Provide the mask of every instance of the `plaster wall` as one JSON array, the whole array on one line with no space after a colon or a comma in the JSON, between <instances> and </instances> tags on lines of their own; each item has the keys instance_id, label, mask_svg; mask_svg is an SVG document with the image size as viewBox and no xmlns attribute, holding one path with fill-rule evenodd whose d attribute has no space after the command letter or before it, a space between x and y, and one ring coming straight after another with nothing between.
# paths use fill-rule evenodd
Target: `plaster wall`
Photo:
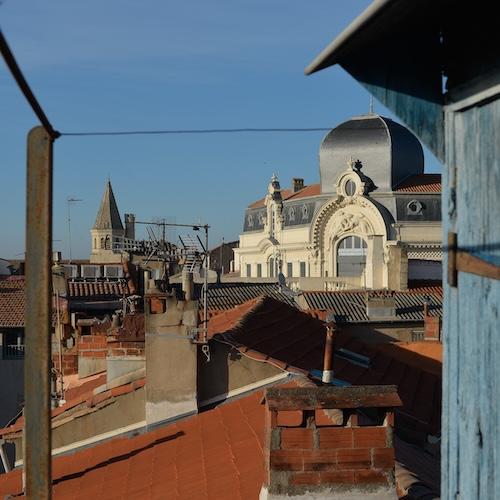
<instances>
[{"instance_id":1,"label":"plaster wall","mask_svg":"<svg viewBox=\"0 0 500 500\"><path fill-rule=\"evenodd\" d=\"M216 399L222 399L230 392L252 384L260 382L264 383L265 380L283 373L280 369L270 364L252 360L242 355L235 349L227 345L219 343L215 341L211 341L209 345L210 349L210 362L207 362L205 356L200 352L198 364L199 369L198 390L198 398L200 403Z\"/></svg>"},{"instance_id":2,"label":"plaster wall","mask_svg":"<svg viewBox=\"0 0 500 500\"><path fill-rule=\"evenodd\" d=\"M78 374L79 378L84 378L97 373L105 371L107 366L105 358L98 358L79 356L78 359Z\"/></svg>"},{"instance_id":3,"label":"plaster wall","mask_svg":"<svg viewBox=\"0 0 500 500\"><path fill-rule=\"evenodd\" d=\"M166 300L166 309L164 313L152 314L149 307L149 301L146 300L146 331L145 335L147 384L146 389L146 420L148 424L159 422L173 417L197 412L197 346L192 341L192 330L197 327L198 309L198 302L194 301L189 302L179 301L169 296Z\"/></svg>"},{"instance_id":4,"label":"plaster wall","mask_svg":"<svg viewBox=\"0 0 500 500\"><path fill-rule=\"evenodd\" d=\"M145 393L144 386L132 392L110 400L110 404L102 407L95 411L84 414L52 429L52 449L55 449L70 445L96 436L102 434L145 421ZM16 439L16 461L23 458L21 439ZM70 411L64 418L70 417Z\"/></svg>"},{"instance_id":5,"label":"plaster wall","mask_svg":"<svg viewBox=\"0 0 500 500\"><path fill-rule=\"evenodd\" d=\"M106 360L106 370L107 380L110 381L121 376L135 371L145 367L146 365L146 360L144 356L122 356L118 357L108 357Z\"/></svg>"}]
</instances>

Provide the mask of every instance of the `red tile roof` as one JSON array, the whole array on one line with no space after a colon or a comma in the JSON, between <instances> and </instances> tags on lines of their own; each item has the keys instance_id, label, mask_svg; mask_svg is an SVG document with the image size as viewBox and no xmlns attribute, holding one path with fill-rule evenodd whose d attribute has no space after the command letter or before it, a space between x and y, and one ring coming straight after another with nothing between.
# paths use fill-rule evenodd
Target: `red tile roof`
<instances>
[{"instance_id":1,"label":"red tile roof","mask_svg":"<svg viewBox=\"0 0 500 500\"><path fill-rule=\"evenodd\" d=\"M238 400L218 406L214 409L133 438L115 439L74 454L55 458L53 462L53 498L58 499L70 499L75 500L123 498L130 499L171 499L202 498L222 500L245 500L257 498L264 479L264 456L263 451L265 406L260 403L264 392L260 391ZM21 494L21 469L0 476L0 499L6 494Z\"/></svg>"},{"instance_id":2,"label":"red tile roof","mask_svg":"<svg viewBox=\"0 0 500 500\"><path fill-rule=\"evenodd\" d=\"M419 175L414 175L404 180L396 187L395 191L400 192L413 192L436 193L441 193L441 174L417 174Z\"/></svg>"},{"instance_id":3,"label":"red tile roof","mask_svg":"<svg viewBox=\"0 0 500 500\"><path fill-rule=\"evenodd\" d=\"M321 188L319 183L306 186L301 190L294 192L291 190L285 189L281 190L281 194L283 201L295 200L298 199L315 196L319 195L321 192ZM248 208L259 208L265 206L265 197L253 203L248 206Z\"/></svg>"},{"instance_id":4,"label":"red tile roof","mask_svg":"<svg viewBox=\"0 0 500 500\"><path fill-rule=\"evenodd\" d=\"M0 278L0 327L24 327L25 301L25 282L24 277L10 276L12 277Z\"/></svg>"},{"instance_id":5,"label":"red tile roof","mask_svg":"<svg viewBox=\"0 0 500 500\"><path fill-rule=\"evenodd\" d=\"M335 348L349 350L369 358L371 365L367 368L350 362L338 355L334 356L334 369L335 377L354 385L397 384L404 405L399 411L405 420L405 424L412 427L418 422L421 429L434 433L440 429L441 399L441 365L442 345L438 343L417 342L413 343L367 344L340 329L335 333ZM323 322L311 315L269 297L261 297L211 318L208 326L210 338L229 343L243 353L257 359L270 362L285 370L306 373L316 370L322 370L325 340L325 327Z\"/></svg>"},{"instance_id":6,"label":"red tile roof","mask_svg":"<svg viewBox=\"0 0 500 500\"><path fill-rule=\"evenodd\" d=\"M124 294L129 296L129 291L127 282L122 280L118 281L107 281L87 280L83 281L77 280L70 280L68 283L68 296L73 299L83 298L88 299L93 298L98 299L121 298Z\"/></svg>"},{"instance_id":7,"label":"red tile roof","mask_svg":"<svg viewBox=\"0 0 500 500\"><path fill-rule=\"evenodd\" d=\"M65 404L51 411L52 420L62 414L78 407L78 409L88 408L92 408L114 397L118 397L125 394L135 391L145 385L145 378L143 377L109 389L103 384L106 384L106 374L101 375L101 376L91 380L87 383L73 389L68 390L65 395L67 399ZM0 429L0 436L14 436L22 431L24 424L24 418L20 417L15 423L7 427Z\"/></svg>"},{"instance_id":8,"label":"red tile roof","mask_svg":"<svg viewBox=\"0 0 500 500\"><path fill-rule=\"evenodd\" d=\"M187 499L242 500L257 499L264 480L264 428L266 407L261 403L264 391L258 391L239 399L220 405L213 409L132 438L119 438L67 455L53 458L53 499L86 500L91 497L96 500L113 499ZM396 439L396 455L401 447L404 461L405 492L416 480L408 477L414 463L422 462L423 452ZM22 495L22 470L18 469L0 476L0 497L8 495ZM424 467L424 473L430 468ZM437 475L431 473L432 479Z\"/></svg>"}]
</instances>

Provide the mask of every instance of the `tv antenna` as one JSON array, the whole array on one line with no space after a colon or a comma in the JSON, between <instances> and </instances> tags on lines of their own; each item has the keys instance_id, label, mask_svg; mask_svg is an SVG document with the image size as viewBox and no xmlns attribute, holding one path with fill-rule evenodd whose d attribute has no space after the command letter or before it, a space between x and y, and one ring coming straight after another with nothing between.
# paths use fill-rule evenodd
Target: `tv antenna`
<instances>
[{"instance_id":1,"label":"tv antenna","mask_svg":"<svg viewBox=\"0 0 500 500\"><path fill-rule=\"evenodd\" d=\"M67 217L68 225L68 231L69 253L69 262L71 265L72 259L72 252L71 231L71 205L75 204L75 203L83 201L83 199L80 199L72 197L67 197L67 209L68 219Z\"/></svg>"}]
</instances>

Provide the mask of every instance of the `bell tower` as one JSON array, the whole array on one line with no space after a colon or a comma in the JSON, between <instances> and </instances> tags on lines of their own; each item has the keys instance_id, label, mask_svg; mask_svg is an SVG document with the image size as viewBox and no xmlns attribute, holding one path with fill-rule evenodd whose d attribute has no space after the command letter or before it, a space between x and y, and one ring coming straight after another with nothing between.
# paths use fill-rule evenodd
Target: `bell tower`
<instances>
[{"instance_id":1,"label":"bell tower","mask_svg":"<svg viewBox=\"0 0 500 500\"><path fill-rule=\"evenodd\" d=\"M91 230L92 253L90 259L91 263L112 263L121 261L121 245L125 232L119 213L110 180L108 179L94 226Z\"/></svg>"}]
</instances>

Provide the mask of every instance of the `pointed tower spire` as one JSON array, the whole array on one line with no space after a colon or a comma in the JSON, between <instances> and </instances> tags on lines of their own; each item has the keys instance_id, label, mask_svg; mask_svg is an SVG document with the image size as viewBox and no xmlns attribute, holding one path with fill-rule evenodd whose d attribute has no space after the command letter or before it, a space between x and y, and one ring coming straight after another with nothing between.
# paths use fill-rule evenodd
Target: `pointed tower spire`
<instances>
[{"instance_id":1,"label":"pointed tower spire","mask_svg":"<svg viewBox=\"0 0 500 500\"><path fill-rule=\"evenodd\" d=\"M124 230L123 225L119 213L109 177L108 179L105 190L93 229L97 230L101 229Z\"/></svg>"}]
</instances>

